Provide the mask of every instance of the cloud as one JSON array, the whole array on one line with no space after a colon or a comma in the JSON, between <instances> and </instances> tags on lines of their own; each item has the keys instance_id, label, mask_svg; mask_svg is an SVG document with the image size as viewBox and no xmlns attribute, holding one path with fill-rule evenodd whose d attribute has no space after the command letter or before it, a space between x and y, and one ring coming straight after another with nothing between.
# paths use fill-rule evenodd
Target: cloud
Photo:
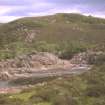
<instances>
[{"instance_id":1,"label":"cloud","mask_svg":"<svg viewBox=\"0 0 105 105\"><path fill-rule=\"evenodd\" d=\"M21 17L11 16L1 16L0 18L0 22L4 23L15 20L16 19L22 18Z\"/></svg>"},{"instance_id":2,"label":"cloud","mask_svg":"<svg viewBox=\"0 0 105 105\"><path fill-rule=\"evenodd\" d=\"M2 15L9 12L10 10L11 12L11 8L6 6L0 6L0 15Z\"/></svg>"},{"instance_id":3,"label":"cloud","mask_svg":"<svg viewBox=\"0 0 105 105\"><path fill-rule=\"evenodd\" d=\"M65 8L67 9L63 8L62 9L58 8L53 8L51 9L50 9L45 12L41 11L42 12L35 12L37 13L33 12L31 12L27 15L32 16L41 16L48 15L52 15L56 13L73 13L71 12L76 13L80 13L82 12L75 8Z\"/></svg>"},{"instance_id":4,"label":"cloud","mask_svg":"<svg viewBox=\"0 0 105 105\"><path fill-rule=\"evenodd\" d=\"M19 6L18 5L20 6L23 5L21 6L26 5L31 5L32 4L34 0L0 0L0 5L15 6Z\"/></svg>"},{"instance_id":5,"label":"cloud","mask_svg":"<svg viewBox=\"0 0 105 105\"><path fill-rule=\"evenodd\" d=\"M16 19L21 17L28 16L39 16L48 15L60 12L65 12L70 13L72 12L92 15L101 17L105 17L105 0L0 0L0 20L1 22L5 22Z\"/></svg>"}]
</instances>

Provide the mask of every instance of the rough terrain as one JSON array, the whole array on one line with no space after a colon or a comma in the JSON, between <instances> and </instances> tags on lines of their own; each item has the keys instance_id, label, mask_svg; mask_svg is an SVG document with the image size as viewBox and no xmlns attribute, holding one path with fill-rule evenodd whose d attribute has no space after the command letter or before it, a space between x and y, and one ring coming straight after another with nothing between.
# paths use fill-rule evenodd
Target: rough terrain
<instances>
[{"instance_id":1,"label":"rough terrain","mask_svg":"<svg viewBox=\"0 0 105 105\"><path fill-rule=\"evenodd\" d=\"M27 86L15 87L9 84L12 81L18 81L18 79L22 79L21 80L26 78L28 79L33 78L33 77L37 79L39 78L54 77L65 76L63 75L79 74L85 72L90 69L90 67L87 62L86 59L86 54L80 54L76 55L70 60L64 60L59 58L55 55L47 52L41 52L39 53L34 53L26 55L20 56L17 57L13 59L9 59L0 61L0 80L1 78L0 85L0 93L9 93L20 92L22 88L27 88ZM78 64L77 62L78 60Z\"/></svg>"},{"instance_id":2,"label":"rough terrain","mask_svg":"<svg viewBox=\"0 0 105 105\"><path fill-rule=\"evenodd\" d=\"M28 77L33 75L33 73L38 75L39 72L40 75L44 75L41 73L44 73L49 72L47 73L53 72L57 72L61 70L62 71L68 70L72 70L74 68L78 68L82 66L82 67L86 67L88 64L89 55L86 54L88 53L81 53L76 55L70 60L64 60L59 58L55 55L47 52L41 52L39 53L34 53L21 56L19 56L13 59L9 59L0 61L0 79L3 80L10 80L19 78L24 77Z\"/></svg>"},{"instance_id":3,"label":"rough terrain","mask_svg":"<svg viewBox=\"0 0 105 105\"><path fill-rule=\"evenodd\" d=\"M27 55L19 56L13 59L2 60L0 63L0 78L1 80L16 79L16 78L29 76L29 74L31 74L37 71L41 71L41 70L43 71L51 69L64 68L67 66L71 67L72 65L69 61L65 60L62 60L58 58L58 57L53 54L45 52L46 53L35 53Z\"/></svg>"}]
</instances>

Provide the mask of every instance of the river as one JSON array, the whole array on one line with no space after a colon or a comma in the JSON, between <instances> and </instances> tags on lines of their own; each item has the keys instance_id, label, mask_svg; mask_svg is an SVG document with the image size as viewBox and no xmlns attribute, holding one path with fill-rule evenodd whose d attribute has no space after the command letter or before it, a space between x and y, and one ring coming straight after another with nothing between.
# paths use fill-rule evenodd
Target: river
<instances>
[{"instance_id":1,"label":"river","mask_svg":"<svg viewBox=\"0 0 105 105\"><path fill-rule=\"evenodd\" d=\"M88 66L84 66L80 67L75 67L69 70L61 69L56 69L58 70L54 69L56 70L52 70L38 71L33 73L29 76L32 77L37 78L38 81L38 77L40 80L40 78L44 78L43 79L47 77L58 77L56 76L60 77L58 76L69 75L74 75L72 74L76 75L86 72L91 68ZM10 88L14 86L10 84L10 81L0 81L0 89L5 88Z\"/></svg>"}]
</instances>

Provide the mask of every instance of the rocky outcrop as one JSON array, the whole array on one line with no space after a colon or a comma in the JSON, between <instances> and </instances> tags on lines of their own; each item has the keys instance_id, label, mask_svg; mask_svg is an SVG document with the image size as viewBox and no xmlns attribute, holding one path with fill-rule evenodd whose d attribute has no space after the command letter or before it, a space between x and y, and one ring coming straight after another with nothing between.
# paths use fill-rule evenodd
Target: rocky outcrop
<instances>
[{"instance_id":1,"label":"rocky outcrop","mask_svg":"<svg viewBox=\"0 0 105 105\"><path fill-rule=\"evenodd\" d=\"M5 72L6 71L0 73L0 80L7 80L12 77L7 71Z\"/></svg>"},{"instance_id":2,"label":"rocky outcrop","mask_svg":"<svg viewBox=\"0 0 105 105\"><path fill-rule=\"evenodd\" d=\"M59 58L55 55L51 53L46 52L32 53L31 54L23 55L17 57L13 59L9 59L0 61L0 80L4 80L15 79L22 77L27 77L32 76L30 75L38 71L39 73L39 71L50 70L54 70L63 69L70 70L70 68L80 66L88 65L93 63L99 60L96 59L98 59L105 60L105 53L101 52L96 52L88 51L86 52L81 53L74 55L74 57L70 60L63 60Z\"/></svg>"},{"instance_id":3,"label":"rocky outcrop","mask_svg":"<svg viewBox=\"0 0 105 105\"><path fill-rule=\"evenodd\" d=\"M22 76L26 76L24 77L29 76L27 75L35 72L35 71L42 70L54 69L54 68L58 69L56 68L64 68L66 66L71 66L70 62L68 61L59 59L56 55L46 52L41 52L39 53L33 53L25 55L22 55L17 57L13 59L9 59L0 61L0 80L6 80L16 78Z\"/></svg>"},{"instance_id":4,"label":"rocky outcrop","mask_svg":"<svg viewBox=\"0 0 105 105\"><path fill-rule=\"evenodd\" d=\"M74 57L69 61L73 64L87 64L88 62L88 54L86 52L82 52L84 53L81 53L74 55Z\"/></svg>"},{"instance_id":5,"label":"rocky outcrop","mask_svg":"<svg viewBox=\"0 0 105 105\"><path fill-rule=\"evenodd\" d=\"M99 51L98 52L94 51L89 51L81 53L74 55L74 57L69 61L73 64L98 64L99 61L100 63L104 61L105 61L105 52Z\"/></svg>"}]
</instances>

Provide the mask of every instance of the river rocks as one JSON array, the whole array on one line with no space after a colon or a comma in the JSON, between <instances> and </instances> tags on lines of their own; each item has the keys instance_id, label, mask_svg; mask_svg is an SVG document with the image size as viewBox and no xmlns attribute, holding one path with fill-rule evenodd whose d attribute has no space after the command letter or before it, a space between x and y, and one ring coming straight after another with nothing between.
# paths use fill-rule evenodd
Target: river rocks
<instances>
[{"instance_id":1,"label":"river rocks","mask_svg":"<svg viewBox=\"0 0 105 105\"><path fill-rule=\"evenodd\" d=\"M35 55L31 55L31 57L33 61L37 61L41 63L43 65L53 65L58 63L59 62L59 58L56 56L50 53L44 52L46 53L39 53Z\"/></svg>"},{"instance_id":2,"label":"river rocks","mask_svg":"<svg viewBox=\"0 0 105 105\"><path fill-rule=\"evenodd\" d=\"M98 53L89 51L87 52L85 52L77 54L70 60L63 60L59 58L55 55L51 53L45 52L38 52L40 53L35 52L30 54L24 55L19 56L13 59L9 59L0 61L0 80L5 80L14 79L22 77L28 77L32 74L38 71L50 70L67 69L68 69L68 70L76 65L80 65L79 66L83 65L87 65L91 62L89 61L94 62L92 61L96 60L97 56L102 55L102 53ZM104 56L100 57L103 58L103 57Z\"/></svg>"},{"instance_id":3,"label":"river rocks","mask_svg":"<svg viewBox=\"0 0 105 105\"><path fill-rule=\"evenodd\" d=\"M105 61L105 52L100 52L102 51L98 52L92 51L88 51L86 52L80 53L75 55L70 61L72 64L98 64L100 61L100 63L104 61Z\"/></svg>"},{"instance_id":4,"label":"river rocks","mask_svg":"<svg viewBox=\"0 0 105 105\"><path fill-rule=\"evenodd\" d=\"M18 78L16 77L18 74L18 77L21 73L21 75L25 75L27 76L29 74L35 72L33 71L44 70L59 68L63 68L70 64L70 62L68 61L59 59L56 55L46 52L41 52L39 53L33 53L25 55L22 55L17 57L13 59L9 59L0 61L0 80L7 80L13 78Z\"/></svg>"},{"instance_id":5,"label":"river rocks","mask_svg":"<svg viewBox=\"0 0 105 105\"><path fill-rule=\"evenodd\" d=\"M3 80L9 80L7 79L13 77L6 71L2 72L0 74L0 79Z\"/></svg>"},{"instance_id":6,"label":"river rocks","mask_svg":"<svg viewBox=\"0 0 105 105\"><path fill-rule=\"evenodd\" d=\"M87 57L88 59L88 54L86 52L82 52L84 53L81 53L74 55L74 57L69 61L73 64L87 64L88 62Z\"/></svg>"}]
</instances>

